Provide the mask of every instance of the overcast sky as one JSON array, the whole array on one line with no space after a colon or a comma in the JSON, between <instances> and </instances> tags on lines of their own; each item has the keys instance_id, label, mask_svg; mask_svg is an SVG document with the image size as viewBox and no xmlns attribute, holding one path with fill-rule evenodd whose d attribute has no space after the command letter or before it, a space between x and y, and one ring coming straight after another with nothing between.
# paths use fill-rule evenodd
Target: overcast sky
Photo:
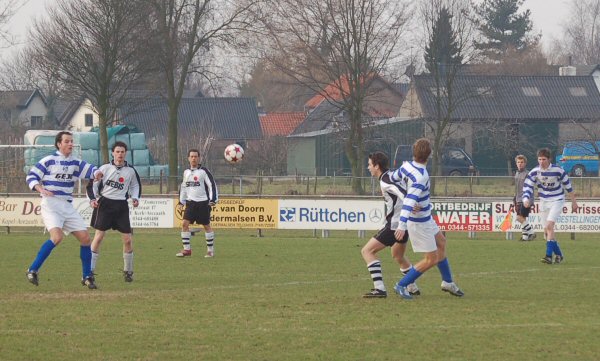
<instances>
[{"instance_id":1,"label":"overcast sky","mask_svg":"<svg viewBox=\"0 0 600 361\"><path fill-rule=\"evenodd\" d=\"M543 35L542 42L546 47L552 39L560 38L560 31L561 33L560 23L569 9L568 4L573 1L578 0L526 0L523 7L531 10L536 33L541 30ZM56 0L29 0L23 8L16 14L11 23L11 30L14 35L18 36L20 41L26 41L27 30L33 18L44 16L46 5L51 3Z\"/></svg>"}]
</instances>

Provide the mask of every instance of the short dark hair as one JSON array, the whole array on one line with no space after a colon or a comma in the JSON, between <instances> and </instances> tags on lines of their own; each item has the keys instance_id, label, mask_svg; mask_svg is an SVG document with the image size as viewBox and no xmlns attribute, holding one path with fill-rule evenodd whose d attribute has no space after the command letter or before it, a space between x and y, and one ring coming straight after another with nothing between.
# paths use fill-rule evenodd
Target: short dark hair
<instances>
[{"instance_id":1,"label":"short dark hair","mask_svg":"<svg viewBox=\"0 0 600 361\"><path fill-rule=\"evenodd\" d=\"M114 151L116 147L123 147L125 149L126 153L128 149L127 144L121 141L118 141L114 143L111 149L111 151L115 152Z\"/></svg>"},{"instance_id":2,"label":"short dark hair","mask_svg":"<svg viewBox=\"0 0 600 361\"><path fill-rule=\"evenodd\" d=\"M54 144L56 149L59 149L58 144L62 142L62 136L65 135L71 135L72 137L72 133L67 131L61 131L56 135L55 139L55 143Z\"/></svg>"},{"instance_id":3,"label":"short dark hair","mask_svg":"<svg viewBox=\"0 0 600 361\"><path fill-rule=\"evenodd\" d=\"M545 157L549 159L551 158L551 152L549 148L540 148L537 153L537 157Z\"/></svg>"},{"instance_id":4,"label":"short dark hair","mask_svg":"<svg viewBox=\"0 0 600 361\"><path fill-rule=\"evenodd\" d=\"M373 166L378 166L381 171L384 172L388 170L389 168L389 159L386 154L380 151L377 151L368 155L369 159L370 159Z\"/></svg>"},{"instance_id":5,"label":"short dark hair","mask_svg":"<svg viewBox=\"0 0 600 361\"><path fill-rule=\"evenodd\" d=\"M192 152L196 152L198 155L199 157L200 155L200 151L197 149L189 149L188 152L188 158Z\"/></svg>"}]
</instances>

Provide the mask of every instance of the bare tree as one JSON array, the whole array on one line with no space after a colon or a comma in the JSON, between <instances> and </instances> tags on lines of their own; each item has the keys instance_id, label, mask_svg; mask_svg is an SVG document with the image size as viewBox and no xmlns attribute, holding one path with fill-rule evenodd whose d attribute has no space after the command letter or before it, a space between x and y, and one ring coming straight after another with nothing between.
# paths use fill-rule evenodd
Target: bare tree
<instances>
[{"instance_id":1,"label":"bare tree","mask_svg":"<svg viewBox=\"0 0 600 361\"><path fill-rule=\"evenodd\" d=\"M448 140L457 129L457 124L452 121L454 112L460 104L473 97L481 95L477 89L464 88L459 91L455 85L460 77L463 64L470 62L477 54L473 45L473 40L475 36L475 25L471 20L469 2L465 0L429 0L421 5L421 16L425 29L425 33L429 40L425 58L431 78L425 85L432 94L435 104L435 114L426 120L429 137L433 139L432 170L432 175L441 175L441 160L442 150ZM444 36L452 39L444 42ZM449 21L444 21L445 17L449 17ZM453 54L445 54L449 50ZM452 43L451 47L448 41Z\"/></svg>"},{"instance_id":2,"label":"bare tree","mask_svg":"<svg viewBox=\"0 0 600 361\"><path fill-rule=\"evenodd\" d=\"M561 61L564 63L566 59L570 59L575 64L586 64L590 65L600 63L600 0L582 0L570 2L570 11L567 19L562 26L563 28L563 39L560 39L553 44L553 61L557 62Z\"/></svg>"},{"instance_id":3,"label":"bare tree","mask_svg":"<svg viewBox=\"0 0 600 361\"><path fill-rule=\"evenodd\" d=\"M86 96L99 116L99 122L102 162L108 162L107 127L115 118L119 108L131 99L128 93L147 69L147 33L147 8L141 0L83 0L79 1L59 0L56 6L49 9L48 19L34 24L32 32L34 57L40 64L54 70L64 87L70 90L72 97Z\"/></svg>"},{"instance_id":4,"label":"bare tree","mask_svg":"<svg viewBox=\"0 0 600 361\"><path fill-rule=\"evenodd\" d=\"M266 38L262 38L263 50L261 56L294 80L321 95L338 109L337 127L344 133L344 151L350 163L353 177L352 188L356 193L363 194L363 188L359 178L364 172L365 151L364 118L367 102L374 99L380 89L374 89L371 85L375 78L386 73L401 56L400 44L410 13L405 2L396 0L353 0L349 1L333 0L272 0L268 9L270 16L265 24Z\"/></svg>"},{"instance_id":5,"label":"bare tree","mask_svg":"<svg viewBox=\"0 0 600 361\"><path fill-rule=\"evenodd\" d=\"M12 18L16 13L28 0L0 0L0 41L1 47L9 47L15 44L15 40L11 33L10 29L8 27L9 23Z\"/></svg>"},{"instance_id":6,"label":"bare tree","mask_svg":"<svg viewBox=\"0 0 600 361\"><path fill-rule=\"evenodd\" d=\"M155 41L155 60L164 80L164 89L169 110L168 115L168 141L169 174L168 191L177 190L178 154L178 111L185 87L186 81L191 74L198 74L210 82L212 73L204 65L213 44L224 43L233 43L235 39L234 34L250 27L252 23L250 10L257 4L259 0L248 0L240 1L224 0L219 2L207 0L144 0L152 10L152 22L151 34Z\"/></svg>"}]
</instances>

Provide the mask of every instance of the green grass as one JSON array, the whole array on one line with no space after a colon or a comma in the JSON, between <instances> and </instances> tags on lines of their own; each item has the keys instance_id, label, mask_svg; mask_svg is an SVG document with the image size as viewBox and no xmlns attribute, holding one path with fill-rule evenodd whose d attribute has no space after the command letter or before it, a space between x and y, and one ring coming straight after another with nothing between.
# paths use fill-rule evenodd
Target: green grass
<instances>
[{"instance_id":1,"label":"green grass","mask_svg":"<svg viewBox=\"0 0 600 361\"><path fill-rule=\"evenodd\" d=\"M356 232L332 232L332 238L312 238L312 232L265 231L266 237L258 238L255 231L217 230L215 259L204 259L201 236L193 238L194 256L178 260L173 256L179 248L178 231L159 231L135 233L135 282L124 284L120 271L122 267L121 242L115 233L110 233L104 243L97 270L99 290L90 291L80 285L79 247L71 236L53 252L40 273L40 287L35 287L26 282L25 271L45 238L39 233L0 235L0 360L487 360L597 360L600 354L598 339L600 332L600 235L580 235L573 241L565 234L558 235L567 260L562 265L545 265L538 262L545 249L544 242L503 241L500 234L478 234L479 239L469 240L461 233L449 234L449 255L456 281L466 294L465 298L456 298L440 291L439 273L434 268L418 281L423 293L414 301L405 301L392 294L386 299L366 300L360 297L373 286L359 252L366 240L356 238ZM386 285L391 290L400 273L385 250L381 255ZM418 259L416 255L408 253L413 261Z\"/></svg>"}]
</instances>

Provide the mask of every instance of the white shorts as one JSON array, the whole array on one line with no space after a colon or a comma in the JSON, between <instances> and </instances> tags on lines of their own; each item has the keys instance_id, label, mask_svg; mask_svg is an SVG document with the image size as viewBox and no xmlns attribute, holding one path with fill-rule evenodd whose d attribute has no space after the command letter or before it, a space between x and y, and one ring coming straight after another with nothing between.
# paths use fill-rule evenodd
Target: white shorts
<instances>
[{"instance_id":1,"label":"white shorts","mask_svg":"<svg viewBox=\"0 0 600 361\"><path fill-rule=\"evenodd\" d=\"M49 230L53 228L61 228L65 234L68 234L75 231L87 230L87 226L78 211L73 207L72 203L68 202L67 200L55 197L43 197L41 204L41 214L45 227Z\"/></svg>"},{"instance_id":2,"label":"white shorts","mask_svg":"<svg viewBox=\"0 0 600 361\"><path fill-rule=\"evenodd\" d=\"M432 219L426 222L415 222L409 221L407 224L407 228L411 244L414 252L418 252L423 253L436 251L437 249L435 238L435 235L439 232L439 228L434 220Z\"/></svg>"},{"instance_id":3,"label":"white shorts","mask_svg":"<svg viewBox=\"0 0 600 361\"><path fill-rule=\"evenodd\" d=\"M545 228L548 221L556 222L561 213L565 202L564 200L552 201L547 201L541 200L540 205L540 212L542 220L542 224Z\"/></svg>"}]
</instances>

